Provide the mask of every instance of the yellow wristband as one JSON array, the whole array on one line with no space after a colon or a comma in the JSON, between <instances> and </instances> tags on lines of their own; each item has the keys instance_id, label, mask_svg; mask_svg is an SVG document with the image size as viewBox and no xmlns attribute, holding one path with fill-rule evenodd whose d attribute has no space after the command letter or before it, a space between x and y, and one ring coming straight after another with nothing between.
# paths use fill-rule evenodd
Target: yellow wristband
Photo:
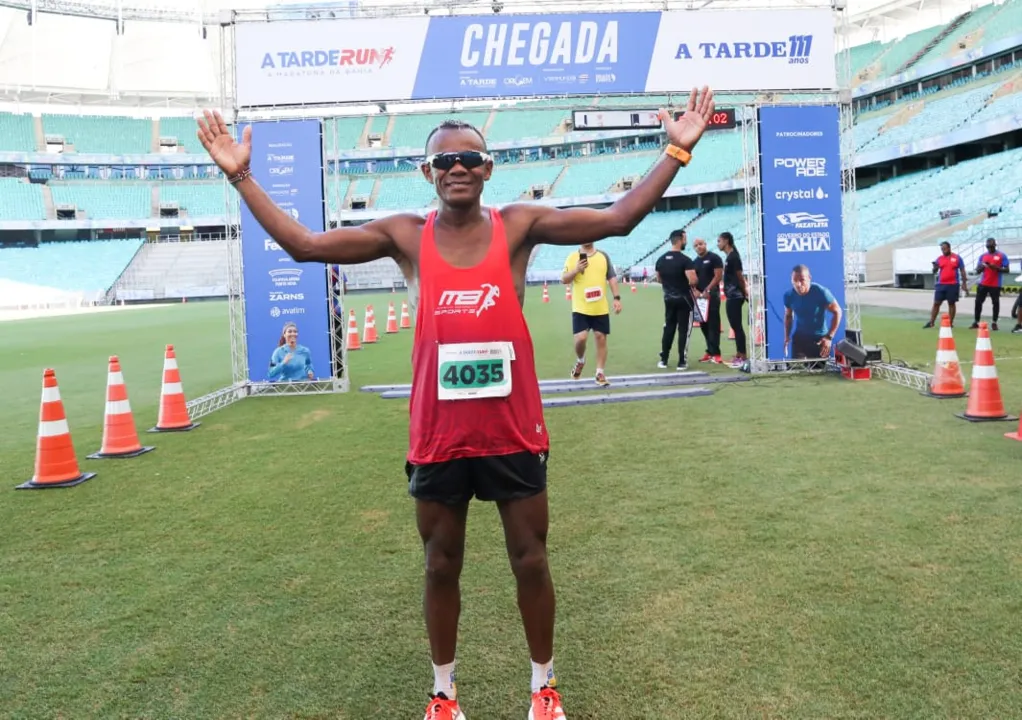
<instances>
[{"instance_id":1,"label":"yellow wristband","mask_svg":"<svg viewBox=\"0 0 1022 720\"><path fill-rule=\"evenodd\" d=\"M688 165L687 164L691 161L692 155L687 151L672 144L668 144L665 149L665 153L671 157L679 161L683 167Z\"/></svg>"}]
</instances>

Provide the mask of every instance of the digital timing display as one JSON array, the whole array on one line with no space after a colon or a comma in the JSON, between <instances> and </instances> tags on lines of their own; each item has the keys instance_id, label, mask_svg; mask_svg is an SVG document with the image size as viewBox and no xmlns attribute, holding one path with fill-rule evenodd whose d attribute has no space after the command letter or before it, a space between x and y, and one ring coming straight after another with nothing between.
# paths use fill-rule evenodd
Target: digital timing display
<instances>
[{"instance_id":1,"label":"digital timing display","mask_svg":"<svg viewBox=\"0 0 1022 720\"><path fill-rule=\"evenodd\" d=\"M585 131L641 129L656 129L662 127L657 109L601 109L573 110L573 123L575 131ZM714 111L706 130L731 129L737 127L735 108L722 108ZM674 113L675 119L680 118L685 111L679 110Z\"/></svg>"}]
</instances>

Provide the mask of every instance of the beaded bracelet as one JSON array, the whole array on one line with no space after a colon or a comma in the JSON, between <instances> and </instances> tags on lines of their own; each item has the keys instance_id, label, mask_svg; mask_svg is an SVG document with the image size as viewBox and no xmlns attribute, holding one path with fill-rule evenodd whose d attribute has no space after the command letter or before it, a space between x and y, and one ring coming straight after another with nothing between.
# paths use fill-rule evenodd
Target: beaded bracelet
<instances>
[{"instance_id":1,"label":"beaded bracelet","mask_svg":"<svg viewBox=\"0 0 1022 720\"><path fill-rule=\"evenodd\" d=\"M251 170L247 168L234 176L228 177L228 182L233 185L234 185L243 180L251 175Z\"/></svg>"}]
</instances>

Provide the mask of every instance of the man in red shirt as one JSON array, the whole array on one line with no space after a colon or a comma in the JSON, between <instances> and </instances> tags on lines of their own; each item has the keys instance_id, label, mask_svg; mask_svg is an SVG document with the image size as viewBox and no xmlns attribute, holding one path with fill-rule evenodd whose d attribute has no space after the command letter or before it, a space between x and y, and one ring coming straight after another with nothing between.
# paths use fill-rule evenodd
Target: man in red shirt
<instances>
[{"instance_id":1,"label":"man in red shirt","mask_svg":"<svg viewBox=\"0 0 1022 720\"><path fill-rule=\"evenodd\" d=\"M991 297L992 309L992 330L997 331L1000 305L1000 295L1004 274L1009 273L1009 261L1007 255L996 249L996 240L989 237L986 241L986 252L979 259L977 266L977 272L981 275L978 283L975 304L975 319L970 329L978 329L984 303L987 296Z\"/></svg>"},{"instance_id":2,"label":"man in red shirt","mask_svg":"<svg viewBox=\"0 0 1022 720\"><path fill-rule=\"evenodd\" d=\"M434 670L434 689L426 710L426 720L465 720L453 681L467 512L471 497L496 502L502 520L510 562L517 584L517 598L532 662L532 692L528 720L565 720L553 668L555 597L547 559L548 505L546 487L548 440L535 368L532 341L522 313L527 263L534 248L541 243L571 246L629 234L660 200L704 132L714 108L712 91L692 92L685 113L676 121L665 111L660 114L669 142L661 158L638 184L607 208L561 208L518 202L497 210L481 207L482 188L495 168L480 131L466 124L448 120L427 137L423 176L435 187L439 207L425 218L415 213L398 213L360 225L313 233L278 207L250 175L251 126L245 128L240 144L234 141L221 115L208 112L198 121L200 141L269 235L297 262L351 264L392 257L419 294L414 345L409 449L406 468L425 554L425 612Z\"/></svg>"},{"instance_id":3,"label":"man in red shirt","mask_svg":"<svg viewBox=\"0 0 1022 720\"><path fill-rule=\"evenodd\" d=\"M967 276L962 258L956 253L952 253L950 243L946 241L940 244L941 254L933 263L933 271L938 274L935 288L934 301L929 322L922 327L927 328L932 328L943 301L947 302L950 319L953 327L956 311L956 304L959 298L959 291L958 276L961 276L961 290L968 296Z\"/></svg>"}]
</instances>

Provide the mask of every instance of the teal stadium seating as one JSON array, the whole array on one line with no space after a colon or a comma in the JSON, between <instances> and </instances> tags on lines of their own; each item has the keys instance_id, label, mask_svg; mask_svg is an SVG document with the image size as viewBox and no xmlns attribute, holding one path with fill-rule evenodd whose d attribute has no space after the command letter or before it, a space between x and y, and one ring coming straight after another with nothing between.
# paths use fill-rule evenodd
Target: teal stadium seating
<instances>
[{"instance_id":1,"label":"teal stadium seating","mask_svg":"<svg viewBox=\"0 0 1022 720\"><path fill-rule=\"evenodd\" d=\"M31 184L24 180L16 178L0 178L0 220L6 221L27 220L46 220L45 204L42 187L37 184Z\"/></svg>"},{"instance_id":2,"label":"teal stadium seating","mask_svg":"<svg viewBox=\"0 0 1022 720\"><path fill-rule=\"evenodd\" d=\"M44 114L42 118L44 134L62 136L65 143L73 146L75 152L84 153L138 154L152 152L152 121L123 117L88 116L84 115L58 115Z\"/></svg>"},{"instance_id":3,"label":"teal stadium seating","mask_svg":"<svg viewBox=\"0 0 1022 720\"><path fill-rule=\"evenodd\" d=\"M36 143L34 127L34 119L31 115L21 114L0 113L0 151L21 152L31 152L36 150Z\"/></svg>"},{"instance_id":4,"label":"teal stadium seating","mask_svg":"<svg viewBox=\"0 0 1022 720\"><path fill-rule=\"evenodd\" d=\"M49 184L54 204L58 206L63 205L74 206L88 218L125 220L150 217L152 213L152 191L149 183L105 183L90 181L62 183L53 182Z\"/></svg>"},{"instance_id":5,"label":"teal stadium seating","mask_svg":"<svg viewBox=\"0 0 1022 720\"><path fill-rule=\"evenodd\" d=\"M101 292L109 290L142 245L143 240L131 240L45 242L33 248L5 248L0 266L0 279L76 292Z\"/></svg>"}]
</instances>

